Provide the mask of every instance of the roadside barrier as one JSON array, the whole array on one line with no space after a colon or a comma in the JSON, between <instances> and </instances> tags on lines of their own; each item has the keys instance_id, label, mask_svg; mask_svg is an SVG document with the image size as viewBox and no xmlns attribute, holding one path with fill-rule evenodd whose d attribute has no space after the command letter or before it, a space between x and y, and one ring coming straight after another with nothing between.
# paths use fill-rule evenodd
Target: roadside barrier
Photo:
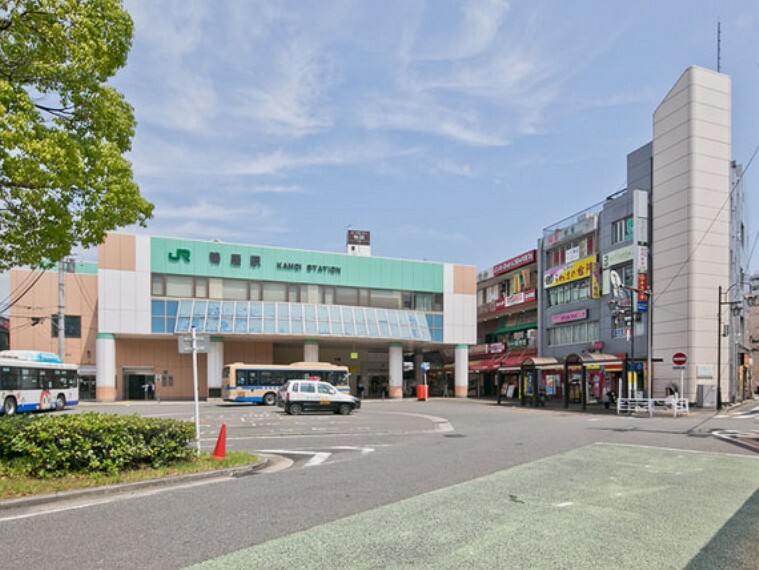
<instances>
[{"instance_id":1,"label":"roadside barrier","mask_svg":"<svg viewBox=\"0 0 759 570\"><path fill-rule=\"evenodd\" d=\"M688 415L689 413L689 401L685 398L669 398L617 398L617 413L648 413L651 417L656 412L671 412L673 417L677 417L678 413Z\"/></svg>"}]
</instances>

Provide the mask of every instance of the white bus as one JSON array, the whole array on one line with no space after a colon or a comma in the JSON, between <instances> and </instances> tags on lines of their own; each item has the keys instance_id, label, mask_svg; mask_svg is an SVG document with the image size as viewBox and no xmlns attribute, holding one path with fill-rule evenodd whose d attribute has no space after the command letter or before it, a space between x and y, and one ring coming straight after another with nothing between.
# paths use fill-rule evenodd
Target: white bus
<instances>
[{"instance_id":1,"label":"white bus","mask_svg":"<svg viewBox=\"0 0 759 570\"><path fill-rule=\"evenodd\" d=\"M1 413L8 417L17 413L48 410L62 410L66 407L77 405L79 400L78 378L76 365L62 363L57 354L44 352L8 350L10 351L0 351L0 401L2 405Z\"/></svg>"},{"instance_id":2,"label":"white bus","mask_svg":"<svg viewBox=\"0 0 759 570\"><path fill-rule=\"evenodd\" d=\"M222 383L222 396L224 400L234 402L260 403L270 406L276 404L277 391L289 380L307 380L322 381L330 383L340 392L349 393L349 369L345 366L339 366L328 363L312 362L298 362L288 365L267 365L236 363L227 365L223 368Z\"/></svg>"}]
</instances>

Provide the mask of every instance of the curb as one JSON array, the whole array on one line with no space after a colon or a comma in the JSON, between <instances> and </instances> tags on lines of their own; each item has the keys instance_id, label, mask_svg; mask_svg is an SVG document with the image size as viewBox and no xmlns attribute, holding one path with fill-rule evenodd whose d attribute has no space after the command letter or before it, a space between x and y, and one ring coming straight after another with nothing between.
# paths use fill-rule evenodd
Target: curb
<instances>
[{"instance_id":1,"label":"curb","mask_svg":"<svg viewBox=\"0 0 759 570\"><path fill-rule=\"evenodd\" d=\"M265 467L269 461L263 457L256 462L250 465L183 475L167 477L136 482L119 484L68 491L42 495L36 495L11 499L0 500L0 511L45 504L61 501L94 496L104 496L148 488L165 487L192 481L224 477L242 477L250 475Z\"/></svg>"}]
</instances>

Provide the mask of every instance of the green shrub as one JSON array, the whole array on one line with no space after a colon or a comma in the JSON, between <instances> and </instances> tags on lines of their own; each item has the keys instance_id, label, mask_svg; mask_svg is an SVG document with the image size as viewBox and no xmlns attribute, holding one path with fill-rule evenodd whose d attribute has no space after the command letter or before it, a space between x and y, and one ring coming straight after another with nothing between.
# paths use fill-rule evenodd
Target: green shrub
<instances>
[{"instance_id":1,"label":"green shrub","mask_svg":"<svg viewBox=\"0 0 759 570\"><path fill-rule=\"evenodd\" d=\"M0 459L17 462L31 475L39 477L54 477L77 472L101 472L113 475L125 470L139 468L143 466L158 467L189 459L194 454L188 445L194 438L194 425L188 422L173 420L87 413L63 416L31 416L7 419L0 422Z\"/></svg>"}]
</instances>

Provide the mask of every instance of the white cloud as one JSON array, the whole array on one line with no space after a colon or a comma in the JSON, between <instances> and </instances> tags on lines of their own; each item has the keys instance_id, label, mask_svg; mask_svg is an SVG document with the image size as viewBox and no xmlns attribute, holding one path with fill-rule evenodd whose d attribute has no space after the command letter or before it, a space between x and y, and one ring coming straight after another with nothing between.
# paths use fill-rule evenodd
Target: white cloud
<instances>
[{"instance_id":1,"label":"white cloud","mask_svg":"<svg viewBox=\"0 0 759 570\"><path fill-rule=\"evenodd\" d=\"M436 162L435 162L432 168L432 172L436 174L450 175L467 178L473 178L477 175L474 169L469 163L461 163L450 160L441 160Z\"/></svg>"},{"instance_id":2,"label":"white cloud","mask_svg":"<svg viewBox=\"0 0 759 570\"><path fill-rule=\"evenodd\" d=\"M290 154L281 149L267 154L262 154L254 158L240 161L236 164L230 166L226 173L242 175L270 175L277 174L281 175L291 171L295 171L314 166L327 166L365 164L373 164L378 161L390 158L406 157L421 153L420 149L415 147L405 148L395 148L381 144L367 144L363 146L358 145L310 150L305 151L301 154Z\"/></svg>"},{"instance_id":3,"label":"white cloud","mask_svg":"<svg viewBox=\"0 0 759 570\"><path fill-rule=\"evenodd\" d=\"M303 38L299 38L291 43L276 50L275 59L265 81L255 81L241 87L232 97L234 101L229 112L257 122L265 133L297 138L322 131L333 125L333 114L326 97L333 73L334 63L329 55L320 50L318 45Z\"/></svg>"},{"instance_id":4,"label":"white cloud","mask_svg":"<svg viewBox=\"0 0 759 570\"><path fill-rule=\"evenodd\" d=\"M433 14L440 8L433 3L426 4L424 12L420 13L414 23L413 40L407 47L406 53L418 61L453 61L471 58L490 49L500 33L505 18L509 11L509 3L504 0L470 0L453 6L459 9L446 25L441 25L441 21Z\"/></svg>"},{"instance_id":5,"label":"white cloud","mask_svg":"<svg viewBox=\"0 0 759 570\"><path fill-rule=\"evenodd\" d=\"M436 135L470 145L479 146L506 146L508 141L499 135L491 125L489 129L479 125L480 117L473 111L459 111L430 101L426 102L420 99L412 100L394 100L386 99L367 106L366 110L357 115L358 122L368 129L408 131Z\"/></svg>"}]
</instances>

